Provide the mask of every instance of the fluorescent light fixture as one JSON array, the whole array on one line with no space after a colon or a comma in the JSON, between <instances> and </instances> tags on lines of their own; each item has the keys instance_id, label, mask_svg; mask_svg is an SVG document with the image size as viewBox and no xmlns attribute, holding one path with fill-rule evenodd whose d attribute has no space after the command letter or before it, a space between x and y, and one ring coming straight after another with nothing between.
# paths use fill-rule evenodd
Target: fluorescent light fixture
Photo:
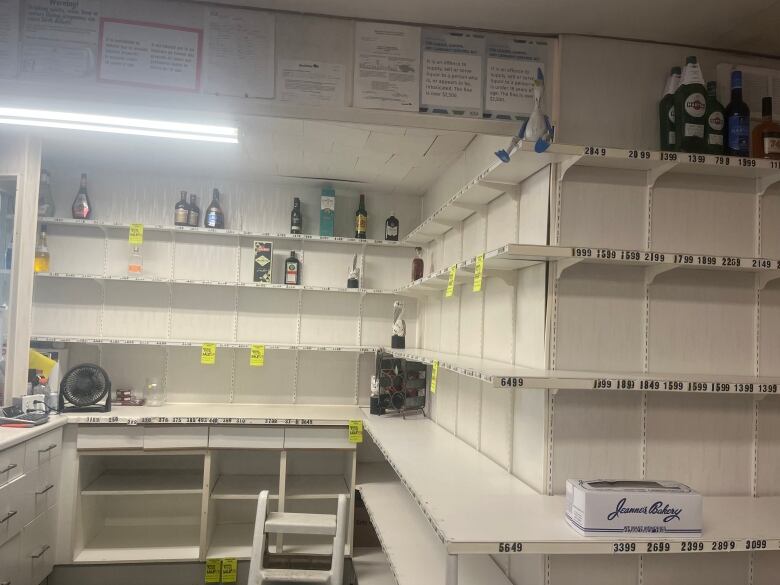
<instances>
[{"instance_id":1,"label":"fluorescent light fixture","mask_svg":"<svg viewBox=\"0 0 780 585\"><path fill-rule=\"evenodd\" d=\"M238 144L238 129L233 127L218 126L110 116L29 109L0 107L0 124L66 129L131 135Z\"/></svg>"}]
</instances>

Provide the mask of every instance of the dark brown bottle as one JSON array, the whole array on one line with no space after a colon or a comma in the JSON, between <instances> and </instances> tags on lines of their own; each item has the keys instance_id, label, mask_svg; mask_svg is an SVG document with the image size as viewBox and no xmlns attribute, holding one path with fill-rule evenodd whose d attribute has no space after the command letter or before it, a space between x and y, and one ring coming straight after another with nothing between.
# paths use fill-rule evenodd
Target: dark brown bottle
<instances>
[{"instance_id":1,"label":"dark brown bottle","mask_svg":"<svg viewBox=\"0 0 780 585\"><path fill-rule=\"evenodd\" d=\"M185 226L189 225L189 206L187 202L187 191L181 191L180 196L180 201L175 204L174 222L176 226Z\"/></svg>"},{"instance_id":2,"label":"dark brown bottle","mask_svg":"<svg viewBox=\"0 0 780 585\"><path fill-rule=\"evenodd\" d=\"M194 194L190 194L190 199L188 219L188 225L194 227L198 227L199 223L200 213L200 209L197 204L197 196Z\"/></svg>"},{"instance_id":3,"label":"dark brown bottle","mask_svg":"<svg viewBox=\"0 0 780 585\"><path fill-rule=\"evenodd\" d=\"M398 241L399 235L399 221L391 211L391 216L387 218L385 226L385 240L390 241Z\"/></svg>"},{"instance_id":4,"label":"dark brown bottle","mask_svg":"<svg viewBox=\"0 0 780 585\"><path fill-rule=\"evenodd\" d=\"M213 191L213 198L206 211L204 221L204 226L208 228L224 229L224 215L220 203L220 194L219 190L215 188Z\"/></svg>"},{"instance_id":5,"label":"dark brown bottle","mask_svg":"<svg viewBox=\"0 0 780 585\"><path fill-rule=\"evenodd\" d=\"M415 249L416 255L412 262L412 281L420 280L424 275L424 262L422 256L422 248L416 247Z\"/></svg>"},{"instance_id":6,"label":"dark brown bottle","mask_svg":"<svg viewBox=\"0 0 780 585\"><path fill-rule=\"evenodd\" d=\"M355 238L360 239L366 239L367 235L367 212L365 206L365 194L360 194L359 206L355 215Z\"/></svg>"},{"instance_id":7,"label":"dark brown bottle","mask_svg":"<svg viewBox=\"0 0 780 585\"><path fill-rule=\"evenodd\" d=\"M289 285L300 285L301 281L301 272L300 268L301 266L300 262L297 258L295 251L291 251L290 256L285 262L285 267L284 284Z\"/></svg>"}]
</instances>

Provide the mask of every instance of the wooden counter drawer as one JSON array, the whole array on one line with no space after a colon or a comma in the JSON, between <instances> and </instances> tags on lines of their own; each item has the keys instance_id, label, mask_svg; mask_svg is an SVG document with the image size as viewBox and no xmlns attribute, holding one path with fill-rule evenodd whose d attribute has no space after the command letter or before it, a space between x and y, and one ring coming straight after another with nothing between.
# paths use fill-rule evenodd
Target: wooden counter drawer
<instances>
[{"instance_id":1,"label":"wooden counter drawer","mask_svg":"<svg viewBox=\"0 0 780 585\"><path fill-rule=\"evenodd\" d=\"M208 425L149 425L144 428L143 441L143 450L188 449L205 449L208 445Z\"/></svg>"},{"instance_id":2,"label":"wooden counter drawer","mask_svg":"<svg viewBox=\"0 0 780 585\"><path fill-rule=\"evenodd\" d=\"M100 450L139 449L143 448L143 427L139 426L117 425L79 425L77 437L77 450Z\"/></svg>"},{"instance_id":3,"label":"wooden counter drawer","mask_svg":"<svg viewBox=\"0 0 780 585\"><path fill-rule=\"evenodd\" d=\"M25 463L25 472L27 473L37 468L40 464L48 461L60 455L62 448L62 429L59 428L29 440L26 444Z\"/></svg>"},{"instance_id":4,"label":"wooden counter drawer","mask_svg":"<svg viewBox=\"0 0 780 585\"><path fill-rule=\"evenodd\" d=\"M262 427L242 426L238 427L226 426L211 426L209 430L209 447L217 449L282 449L284 442L284 429L276 427Z\"/></svg>"},{"instance_id":5,"label":"wooden counter drawer","mask_svg":"<svg viewBox=\"0 0 780 585\"><path fill-rule=\"evenodd\" d=\"M21 574L23 583L36 584L40 583L52 572L55 556L55 544L56 532L55 528L56 516L56 508L53 508L39 517L22 531L21 558Z\"/></svg>"},{"instance_id":6,"label":"wooden counter drawer","mask_svg":"<svg viewBox=\"0 0 780 585\"><path fill-rule=\"evenodd\" d=\"M0 545L8 541L22 531L23 526L31 520L32 516L31 502L28 495L30 484L27 476L23 476L0 488Z\"/></svg>"},{"instance_id":7,"label":"wooden counter drawer","mask_svg":"<svg viewBox=\"0 0 780 585\"><path fill-rule=\"evenodd\" d=\"M306 428L285 428L284 449L336 449L355 450L355 444L348 441L348 432L346 427L332 428L310 427Z\"/></svg>"},{"instance_id":8,"label":"wooden counter drawer","mask_svg":"<svg viewBox=\"0 0 780 585\"><path fill-rule=\"evenodd\" d=\"M0 452L0 487L23 475L25 462L25 444L23 443Z\"/></svg>"},{"instance_id":9,"label":"wooden counter drawer","mask_svg":"<svg viewBox=\"0 0 780 585\"><path fill-rule=\"evenodd\" d=\"M0 585L22 585L20 570L21 542L22 538L20 534L12 539L0 546Z\"/></svg>"}]
</instances>

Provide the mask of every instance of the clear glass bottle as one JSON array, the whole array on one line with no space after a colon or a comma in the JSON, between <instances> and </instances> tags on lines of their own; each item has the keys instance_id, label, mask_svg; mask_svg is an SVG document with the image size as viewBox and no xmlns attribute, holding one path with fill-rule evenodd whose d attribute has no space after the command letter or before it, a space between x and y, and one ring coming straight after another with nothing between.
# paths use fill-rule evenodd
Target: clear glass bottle
<instances>
[{"instance_id":1,"label":"clear glass bottle","mask_svg":"<svg viewBox=\"0 0 780 585\"><path fill-rule=\"evenodd\" d=\"M424 262L422 256L422 248L416 246L415 251L416 255L412 262L412 281L420 280L424 275Z\"/></svg>"},{"instance_id":2,"label":"clear glass bottle","mask_svg":"<svg viewBox=\"0 0 780 585\"><path fill-rule=\"evenodd\" d=\"M762 121L753 129L752 138L753 157L780 160L780 124L773 120L772 103L772 97L764 97L762 100Z\"/></svg>"},{"instance_id":3,"label":"clear glass bottle","mask_svg":"<svg viewBox=\"0 0 780 585\"><path fill-rule=\"evenodd\" d=\"M143 259L140 245L133 245L132 244L128 262L128 274L131 276L140 276L143 272Z\"/></svg>"},{"instance_id":4,"label":"clear glass bottle","mask_svg":"<svg viewBox=\"0 0 780 585\"><path fill-rule=\"evenodd\" d=\"M82 219L87 220L92 218L92 209L91 202L88 196L87 189L87 175L82 172L81 177L80 187L72 205L72 217L75 219Z\"/></svg>"},{"instance_id":5,"label":"clear glass bottle","mask_svg":"<svg viewBox=\"0 0 780 585\"><path fill-rule=\"evenodd\" d=\"M153 407L163 406L165 403L165 398L162 386L158 378L146 378L146 385L144 394L145 400L145 405Z\"/></svg>"},{"instance_id":6,"label":"clear glass bottle","mask_svg":"<svg viewBox=\"0 0 780 585\"><path fill-rule=\"evenodd\" d=\"M50 175L48 171L42 168L41 173L39 189L38 206L38 213L39 217L53 217L55 214L55 205L51 190Z\"/></svg>"},{"instance_id":7,"label":"clear glass bottle","mask_svg":"<svg viewBox=\"0 0 780 585\"><path fill-rule=\"evenodd\" d=\"M34 273L44 273L50 271L50 256L47 241L46 226L43 226L36 246L34 262Z\"/></svg>"}]
</instances>

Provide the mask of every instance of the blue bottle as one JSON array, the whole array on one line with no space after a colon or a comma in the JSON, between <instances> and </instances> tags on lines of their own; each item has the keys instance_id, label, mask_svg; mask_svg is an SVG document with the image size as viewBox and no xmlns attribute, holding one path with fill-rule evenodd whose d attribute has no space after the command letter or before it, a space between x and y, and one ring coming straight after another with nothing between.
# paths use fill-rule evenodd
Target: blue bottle
<instances>
[{"instance_id":1,"label":"blue bottle","mask_svg":"<svg viewBox=\"0 0 780 585\"><path fill-rule=\"evenodd\" d=\"M731 156L750 157L750 112L749 108L742 98L742 71L736 70L731 72L731 100L726 109L726 133L727 139L726 154Z\"/></svg>"}]
</instances>

